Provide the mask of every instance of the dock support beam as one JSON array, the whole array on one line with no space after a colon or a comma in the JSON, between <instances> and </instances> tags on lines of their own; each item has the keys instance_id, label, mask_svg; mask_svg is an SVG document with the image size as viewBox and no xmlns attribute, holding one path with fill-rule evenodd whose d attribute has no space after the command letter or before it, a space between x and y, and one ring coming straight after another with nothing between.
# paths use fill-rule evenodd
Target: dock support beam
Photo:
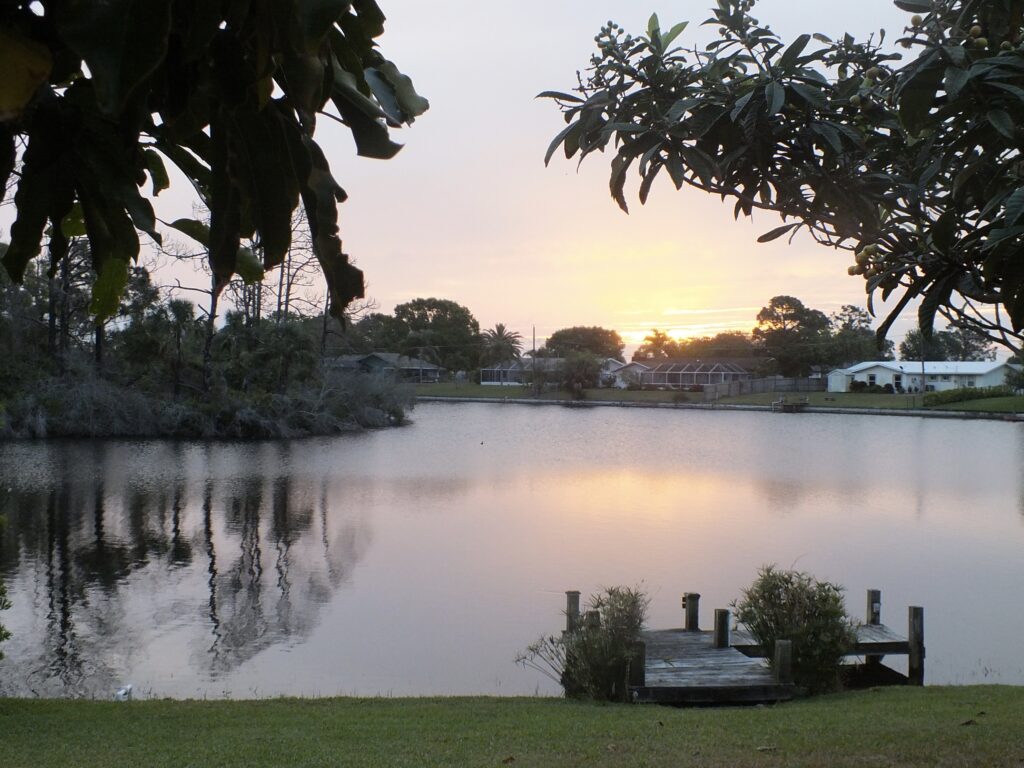
<instances>
[{"instance_id":1,"label":"dock support beam","mask_svg":"<svg viewBox=\"0 0 1024 768\"><path fill-rule=\"evenodd\" d=\"M908 612L908 641L909 647L908 680L910 685L924 686L924 663L925 655L923 607L911 606Z\"/></svg>"},{"instance_id":2,"label":"dock support beam","mask_svg":"<svg viewBox=\"0 0 1024 768\"><path fill-rule=\"evenodd\" d=\"M773 669L776 683L782 685L789 685L793 684L793 670L792 666L793 654L792 640L777 640L775 644L775 649Z\"/></svg>"},{"instance_id":3,"label":"dock support beam","mask_svg":"<svg viewBox=\"0 0 1024 768\"><path fill-rule=\"evenodd\" d=\"M685 629L689 631L699 631L699 607L700 593L687 593L683 596L682 605L685 611Z\"/></svg>"},{"instance_id":4,"label":"dock support beam","mask_svg":"<svg viewBox=\"0 0 1024 768\"><path fill-rule=\"evenodd\" d=\"M715 617L713 641L713 647L717 649L730 648L730 612L726 609L715 609Z\"/></svg>"},{"instance_id":5,"label":"dock support beam","mask_svg":"<svg viewBox=\"0 0 1024 768\"><path fill-rule=\"evenodd\" d=\"M876 589L867 590L866 624L876 626L881 625L881 591ZM880 664L884 656L882 655L868 655L864 657L867 665L875 665Z\"/></svg>"},{"instance_id":6,"label":"dock support beam","mask_svg":"<svg viewBox=\"0 0 1024 768\"><path fill-rule=\"evenodd\" d=\"M580 591L566 591L566 632L570 633L576 630L579 623L580 609Z\"/></svg>"}]
</instances>

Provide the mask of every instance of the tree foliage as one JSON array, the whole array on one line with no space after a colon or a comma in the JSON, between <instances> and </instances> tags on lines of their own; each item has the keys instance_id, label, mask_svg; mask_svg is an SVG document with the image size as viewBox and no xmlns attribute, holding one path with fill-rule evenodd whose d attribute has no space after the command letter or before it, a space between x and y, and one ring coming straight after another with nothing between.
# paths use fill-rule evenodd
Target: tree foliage
<instances>
[{"instance_id":1,"label":"tree foliage","mask_svg":"<svg viewBox=\"0 0 1024 768\"><path fill-rule=\"evenodd\" d=\"M497 323L494 328L484 330L481 336L482 343L481 364L496 364L519 359L522 353L523 339L521 334L511 330L501 323Z\"/></svg>"},{"instance_id":2,"label":"tree foliage","mask_svg":"<svg viewBox=\"0 0 1024 768\"><path fill-rule=\"evenodd\" d=\"M829 342L829 320L821 311L806 307L800 300L790 296L776 296L757 314L758 325L751 333L762 352L774 358L778 372L785 376L803 376L807 374L811 365L827 360L828 355L827 346Z\"/></svg>"},{"instance_id":3,"label":"tree foliage","mask_svg":"<svg viewBox=\"0 0 1024 768\"><path fill-rule=\"evenodd\" d=\"M480 333L479 324L469 309L451 300L432 298L418 298L395 307L394 316L405 328L407 332L400 351L432 361L451 371L466 371L477 367L480 348Z\"/></svg>"},{"instance_id":4,"label":"tree foliage","mask_svg":"<svg viewBox=\"0 0 1024 768\"><path fill-rule=\"evenodd\" d=\"M954 361L987 361L996 359L996 352L994 346L986 337L965 329L953 328L935 332L929 336L923 337L919 330L910 330L899 348L900 358L906 360Z\"/></svg>"},{"instance_id":5,"label":"tree foliage","mask_svg":"<svg viewBox=\"0 0 1024 768\"><path fill-rule=\"evenodd\" d=\"M856 639L852 623L846 614L841 587L833 583L819 581L806 573L789 570L780 570L771 564L762 568L754 582L734 605L736 620L748 628L770 658L774 658L776 640L789 640L793 642L793 669L795 682L813 692L824 692L838 687L839 666L844 656L853 646Z\"/></svg>"},{"instance_id":6,"label":"tree foliage","mask_svg":"<svg viewBox=\"0 0 1024 768\"><path fill-rule=\"evenodd\" d=\"M850 272L864 278L870 309L877 294L896 303L878 330L881 337L912 300L920 298L919 325L929 333L937 312L955 325L976 330L1017 351L1024 339L1024 269L1019 255L1024 239L1024 161L1019 153L1024 117L1024 51L1021 44L1023 0L898 0L895 5L914 14L898 43L911 52L906 59L882 47L883 40L804 34L788 43L752 16L753 0L719 0L706 24L717 27L720 37L702 49L674 47L686 24L663 30L654 15L645 34L634 37L610 22L595 38L599 49L575 94L547 92L562 108L568 126L552 141L547 160L561 147L569 158L612 148L610 191L621 208L627 209L625 186L631 169L640 176L639 199L644 203L662 169L677 188L687 185L733 200L736 217L761 209L780 213L785 223L760 237L765 242L804 229L820 243L852 252Z\"/></svg>"},{"instance_id":7,"label":"tree foliage","mask_svg":"<svg viewBox=\"0 0 1024 768\"><path fill-rule=\"evenodd\" d=\"M0 6L0 186L5 196L14 178L16 215L3 265L17 282L48 237L51 271L66 258L71 236L88 235L96 280L92 290L92 312L101 319L113 315L140 247L138 230L159 241L153 206L141 187L148 181L154 196L169 186L168 161L189 180L210 212L209 226L185 219L172 225L206 245L216 293L237 273L250 279L281 263L290 245L292 213L302 201L315 252L328 283L332 310L339 318L350 301L363 295L363 277L341 250L336 205L346 198L314 136L318 114L328 114L348 126L360 155L388 159L401 148L390 139L388 128L411 122L429 106L398 68L379 53L375 40L383 31L384 16L374 0L239 2L234 3L112 0L104 3L13 0ZM240 246L241 239L258 238L263 264Z\"/></svg>"},{"instance_id":8,"label":"tree foliage","mask_svg":"<svg viewBox=\"0 0 1024 768\"><path fill-rule=\"evenodd\" d=\"M586 352L603 359L610 358L623 361L624 343L617 331L595 326L575 326L555 331L548 337L544 346L538 353L558 357L566 357L572 352Z\"/></svg>"}]
</instances>

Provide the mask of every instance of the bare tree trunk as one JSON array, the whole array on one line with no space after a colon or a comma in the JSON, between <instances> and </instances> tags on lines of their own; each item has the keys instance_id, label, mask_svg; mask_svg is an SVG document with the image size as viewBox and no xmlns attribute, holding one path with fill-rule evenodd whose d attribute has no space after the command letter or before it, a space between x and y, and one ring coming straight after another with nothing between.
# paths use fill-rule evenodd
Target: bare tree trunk
<instances>
[{"instance_id":1,"label":"bare tree trunk","mask_svg":"<svg viewBox=\"0 0 1024 768\"><path fill-rule=\"evenodd\" d=\"M213 282L210 295L210 305L205 338L203 354L203 370L204 386L206 391L210 391L212 383L212 344L216 329L215 324L219 295L216 284L216 277L212 277Z\"/></svg>"},{"instance_id":2,"label":"bare tree trunk","mask_svg":"<svg viewBox=\"0 0 1024 768\"><path fill-rule=\"evenodd\" d=\"M94 361L97 374L102 375L103 362L105 339L105 322L99 321L94 324Z\"/></svg>"},{"instance_id":3,"label":"bare tree trunk","mask_svg":"<svg viewBox=\"0 0 1024 768\"><path fill-rule=\"evenodd\" d=\"M322 360L325 356L328 335L329 323L330 299L330 292L327 290L324 304L321 333L320 354Z\"/></svg>"}]
</instances>

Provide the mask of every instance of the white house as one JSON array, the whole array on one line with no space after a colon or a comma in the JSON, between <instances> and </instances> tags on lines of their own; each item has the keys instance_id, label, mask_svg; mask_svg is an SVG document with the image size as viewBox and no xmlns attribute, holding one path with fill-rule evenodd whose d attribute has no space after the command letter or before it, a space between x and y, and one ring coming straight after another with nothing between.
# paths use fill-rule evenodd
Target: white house
<instances>
[{"instance_id":1,"label":"white house","mask_svg":"<svg viewBox=\"0 0 1024 768\"><path fill-rule=\"evenodd\" d=\"M938 391L972 387L983 388L1004 385L1007 371L1020 369L1006 362L988 361L920 361L872 361L833 371L828 374L828 392L849 392L851 383L858 381L883 387L890 384L894 390L907 392Z\"/></svg>"}]
</instances>

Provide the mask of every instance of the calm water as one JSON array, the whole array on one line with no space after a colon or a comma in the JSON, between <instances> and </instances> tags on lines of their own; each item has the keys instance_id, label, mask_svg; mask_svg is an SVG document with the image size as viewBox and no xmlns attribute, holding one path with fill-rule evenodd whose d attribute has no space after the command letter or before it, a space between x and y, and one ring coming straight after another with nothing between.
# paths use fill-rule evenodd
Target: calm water
<instances>
[{"instance_id":1,"label":"calm water","mask_svg":"<svg viewBox=\"0 0 1024 768\"><path fill-rule=\"evenodd\" d=\"M140 695L184 697L298 694L555 694L549 681L512 663L516 653L539 635L560 629L565 590L642 582L652 595L651 625L678 626L680 592L702 592L702 624L739 594L765 562L796 567L847 586L850 612L862 617L865 589L883 590L883 621L903 629L908 603L925 605L928 682L1024 682L1024 603L1024 425L899 418L476 405L426 404L416 409L414 426L355 436L280 444L128 442L51 442L0 445L0 509L9 521L0 538L0 569L15 605L2 619L14 633L0 665L0 694L105 696L128 681Z\"/></svg>"}]
</instances>

